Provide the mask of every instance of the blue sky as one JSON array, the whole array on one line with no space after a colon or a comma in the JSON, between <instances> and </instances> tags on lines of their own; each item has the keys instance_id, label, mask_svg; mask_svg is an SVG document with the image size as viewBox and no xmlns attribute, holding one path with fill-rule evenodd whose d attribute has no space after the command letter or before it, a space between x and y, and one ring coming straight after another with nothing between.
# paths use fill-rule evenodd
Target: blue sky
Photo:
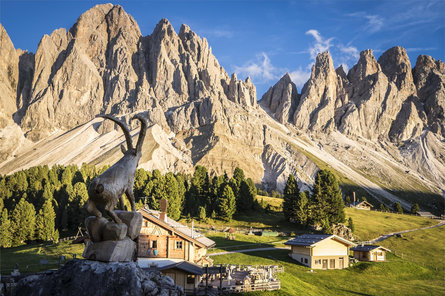
<instances>
[{"instance_id":1,"label":"blue sky","mask_svg":"<svg viewBox=\"0 0 445 296\"><path fill-rule=\"evenodd\" d=\"M114 1L113 4L120 4L138 23L143 35L151 34L155 26L161 18L168 18L177 32L183 23L188 24L199 36L207 38L216 57L229 74L236 72L239 78L244 78L249 75L257 87L258 98L284 74L289 71L300 92L302 86L309 76L311 66L317 53L326 50L330 51L336 67L342 64L349 68L357 62L360 50L372 48L377 59L385 50L397 45L404 47L408 51L413 67L419 54L427 54L444 61L445 51L445 0L418 0L366 1L362 0L340 1L319 0L315 1L245 1L241 0L217 1L160 1L133 1ZM70 28L82 13L93 6L108 1L26 1L18 0L10 1L0 0L0 21L6 29L16 48L27 49L34 53L41 38L58 28Z\"/></svg>"}]
</instances>

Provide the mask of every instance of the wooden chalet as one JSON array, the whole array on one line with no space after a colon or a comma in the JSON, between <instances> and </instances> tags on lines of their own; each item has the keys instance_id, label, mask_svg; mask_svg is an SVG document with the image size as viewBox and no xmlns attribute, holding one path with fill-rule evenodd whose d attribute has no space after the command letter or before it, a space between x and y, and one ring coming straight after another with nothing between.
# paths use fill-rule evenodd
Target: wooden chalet
<instances>
[{"instance_id":1,"label":"wooden chalet","mask_svg":"<svg viewBox=\"0 0 445 296\"><path fill-rule=\"evenodd\" d=\"M212 261L207 255L207 249L214 246L215 242L209 239L198 232L168 217L166 213L166 200L161 200L161 211L157 211L145 208L138 210L142 215L143 221L141 231L138 240L138 258L162 258L179 259L203 266L208 265L212 265Z\"/></svg>"},{"instance_id":2,"label":"wooden chalet","mask_svg":"<svg viewBox=\"0 0 445 296\"><path fill-rule=\"evenodd\" d=\"M374 245L360 245L352 248L351 249L353 252L355 258L360 261L375 261L373 262L382 261L386 261L386 252L390 252L390 250L386 248L380 246Z\"/></svg>"},{"instance_id":3,"label":"wooden chalet","mask_svg":"<svg viewBox=\"0 0 445 296\"><path fill-rule=\"evenodd\" d=\"M351 246L355 246L355 244L347 240L335 235L304 234L288 241L284 244L291 246L291 252L289 256L300 263L313 269L341 269L349 267L349 250Z\"/></svg>"},{"instance_id":4,"label":"wooden chalet","mask_svg":"<svg viewBox=\"0 0 445 296\"><path fill-rule=\"evenodd\" d=\"M373 205L366 201L361 201L361 202L353 204L352 207L357 208L355 209L367 210L371 210L372 207L373 209Z\"/></svg>"}]
</instances>

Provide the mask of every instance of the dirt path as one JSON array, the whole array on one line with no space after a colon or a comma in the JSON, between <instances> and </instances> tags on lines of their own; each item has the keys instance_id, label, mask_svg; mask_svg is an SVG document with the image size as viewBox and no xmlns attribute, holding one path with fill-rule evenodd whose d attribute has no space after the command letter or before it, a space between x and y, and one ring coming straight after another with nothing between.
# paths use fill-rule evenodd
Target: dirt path
<instances>
[{"instance_id":1,"label":"dirt path","mask_svg":"<svg viewBox=\"0 0 445 296\"><path fill-rule=\"evenodd\" d=\"M396 232L391 233L382 235L369 241L364 242L362 243L371 244L376 243L384 240L396 235L406 233L420 230L424 230L437 227L443 226L445 225L445 221L443 221L439 223L438 224L422 228L407 230Z\"/></svg>"},{"instance_id":2,"label":"dirt path","mask_svg":"<svg viewBox=\"0 0 445 296\"><path fill-rule=\"evenodd\" d=\"M238 253L242 253L258 251L278 250L290 250L290 247L267 247L263 248L257 248L240 250L230 251L219 252L210 254L207 255L209 256L216 256L229 254Z\"/></svg>"}]
</instances>

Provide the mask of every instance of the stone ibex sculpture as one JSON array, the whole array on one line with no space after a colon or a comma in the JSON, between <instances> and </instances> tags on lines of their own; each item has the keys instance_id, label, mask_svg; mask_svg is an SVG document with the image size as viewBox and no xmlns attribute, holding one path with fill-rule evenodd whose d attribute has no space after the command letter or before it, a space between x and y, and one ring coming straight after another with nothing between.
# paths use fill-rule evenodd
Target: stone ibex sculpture
<instances>
[{"instance_id":1,"label":"stone ibex sculpture","mask_svg":"<svg viewBox=\"0 0 445 296\"><path fill-rule=\"evenodd\" d=\"M146 133L147 123L146 119L140 115L136 115L130 120L138 119L141 123L141 127L137 143L136 148L133 148L132 140L130 135L130 131L125 123L108 115L99 115L102 117L111 120L120 126L123 130L127 145L127 149L121 144L121 149L124 155L119 161L109 168L104 173L93 179L88 188L88 204L87 208L88 212L98 217L102 217L102 213L97 209L96 205L100 205L104 206L105 211L116 223L121 224L121 219L113 212L119 198L121 210L124 210L123 196L124 192L131 204L132 211L135 211L135 200L133 190L134 179L137 166L142 154L142 147Z\"/></svg>"}]
</instances>

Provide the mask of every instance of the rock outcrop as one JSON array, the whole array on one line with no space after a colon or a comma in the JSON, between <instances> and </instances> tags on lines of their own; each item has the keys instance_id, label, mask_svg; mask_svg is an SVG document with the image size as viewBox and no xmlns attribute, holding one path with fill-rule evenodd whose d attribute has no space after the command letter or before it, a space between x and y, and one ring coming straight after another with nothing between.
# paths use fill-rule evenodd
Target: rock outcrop
<instances>
[{"instance_id":1,"label":"rock outcrop","mask_svg":"<svg viewBox=\"0 0 445 296\"><path fill-rule=\"evenodd\" d=\"M97 261L79 260L75 259L67 262L64 266L53 272L49 272L26 277L20 280L17 285L15 295L43 296L44 295L64 295L68 296L81 295L93 295L102 296L115 295L147 295L186 295L181 287L175 285L173 280L166 276L162 276L159 271L146 271L142 269L134 262L124 263L102 263Z\"/></svg>"}]
</instances>

